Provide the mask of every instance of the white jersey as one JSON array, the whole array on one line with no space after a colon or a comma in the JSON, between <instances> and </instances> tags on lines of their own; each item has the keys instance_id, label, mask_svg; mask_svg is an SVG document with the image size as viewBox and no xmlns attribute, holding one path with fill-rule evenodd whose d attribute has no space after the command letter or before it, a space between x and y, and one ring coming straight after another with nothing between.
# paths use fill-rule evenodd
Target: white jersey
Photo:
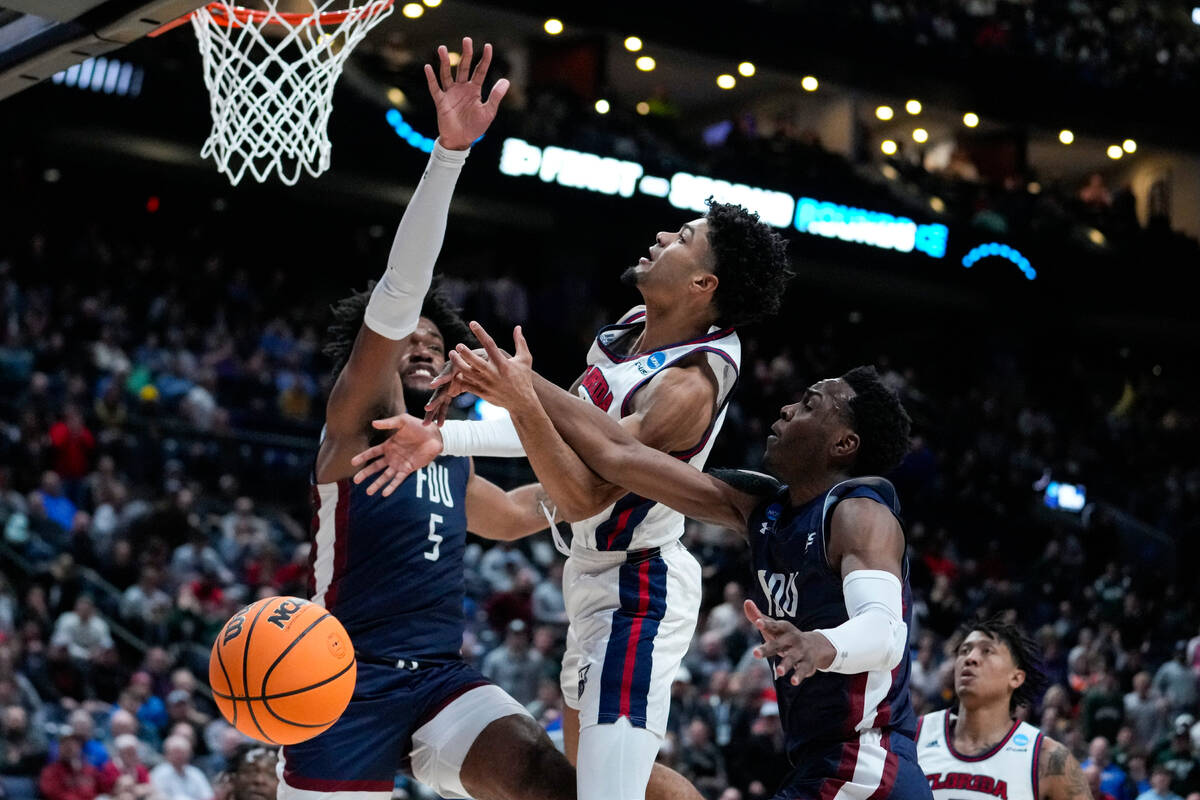
<instances>
[{"instance_id":1,"label":"white jersey","mask_svg":"<svg viewBox=\"0 0 1200 800\"><path fill-rule=\"evenodd\" d=\"M624 350L644 328L645 306L637 306L617 323L601 329L588 354L588 366L577 393L618 420L631 413L635 394L665 369L696 353L703 353L717 380L717 412L707 431L692 447L671 454L701 470L725 418L727 406L738 378L741 352L740 340L732 328L713 328L704 336L650 352L625 355ZM684 529L684 515L668 507L633 494L627 494L594 517L572 524L573 547L604 551L640 550L660 546L679 539Z\"/></svg>"},{"instance_id":2,"label":"white jersey","mask_svg":"<svg viewBox=\"0 0 1200 800\"><path fill-rule=\"evenodd\" d=\"M983 800L993 798L1004 800L1038 800L1037 758L1042 746L1043 734L1039 729L1027 723L1015 721L1003 740L987 752L976 756L965 756L954 751L952 741L952 725L955 719L948 709L924 715L919 721L917 733L917 756L920 767L929 782L935 800Z\"/></svg>"}]
</instances>

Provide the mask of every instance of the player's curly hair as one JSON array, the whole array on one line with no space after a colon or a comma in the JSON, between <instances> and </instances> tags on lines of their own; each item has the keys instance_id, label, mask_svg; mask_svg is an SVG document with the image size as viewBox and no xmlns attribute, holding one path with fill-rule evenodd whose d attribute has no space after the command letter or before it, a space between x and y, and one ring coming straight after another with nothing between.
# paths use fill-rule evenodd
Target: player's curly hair
<instances>
[{"instance_id":1,"label":"player's curly hair","mask_svg":"<svg viewBox=\"0 0 1200 800\"><path fill-rule=\"evenodd\" d=\"M336 377L345 366L364 319L366 308L376 282L371 280L364 291L353 293L339 301L331 307L333 320L327 330L327 341L321 351L332 361L331 374ZM461 342L473 348L478 347L478 343L467 325L440 286L440 280L435 277L422 305L421 315L431 320L438 328L448 349Z\"/></svg>"},{"instance_id":2,"label":"player's curly hair","mask_svg":"<svg viewBox=\"0 0 1200 800\"><path fill-rule=\"evenodd\" d=\"M709 225L708 239L716 262L716 274L719 280L714 299L718 312L717 323L724 326L742 325L776 314L780 307L786 284L792 275L786 250L787 241L754 213L740 205L720 203L708 198L706 218Z\"/></svg>"},{"instance_id":3,"label":"player's curly hair","mask_svg":"<svg viewBox=\"0 0 1200 800\"><path fill-rule=\"evenodd\" d=\"M1027 706L1032 710L1048 680L1042 661L1041 650L1037 643L1018 626L1007 621L1001 613L988 617L982 617L964 622L953 637L961 642L971 633L977 631L985 634L994 640L1004 643L1010 653L1017 668L1025 672L1025 681L1014 692L1010 700L1010 712L1021 706Z\"/></svg>"},{"instance_id":4,"label":"player's curly hair","mask_svg":"<svg viewBox=\"0 0 1200 800\"><path fill-rule=\"evenodd\" d=\"M900 464L909 448L911 419L896 393L884 385L874 366L859 366L844 374L842 378L856 394L849 402L847 413L849 423L861 440L851 471L853 475L885 475Z\"/></svg>"}]
</instances>

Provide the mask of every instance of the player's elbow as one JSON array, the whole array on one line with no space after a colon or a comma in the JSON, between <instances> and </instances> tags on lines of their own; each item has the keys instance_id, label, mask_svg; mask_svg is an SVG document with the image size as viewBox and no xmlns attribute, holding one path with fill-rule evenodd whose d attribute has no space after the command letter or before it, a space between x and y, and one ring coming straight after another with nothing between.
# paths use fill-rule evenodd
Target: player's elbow
<instances>
[{"instance_id":1,"label":"player's elbow","mask_svg":"<svg viewBox=\"0 0 1200 800\"><path fill-rule=\"evenodd\" d=\"M896 668L902 661L906 654L908 639L908 629L906 623L902 620L888 619L884 642L888 644L882 656L883 669L890 671Z\"/></svg>"}]
</instances>

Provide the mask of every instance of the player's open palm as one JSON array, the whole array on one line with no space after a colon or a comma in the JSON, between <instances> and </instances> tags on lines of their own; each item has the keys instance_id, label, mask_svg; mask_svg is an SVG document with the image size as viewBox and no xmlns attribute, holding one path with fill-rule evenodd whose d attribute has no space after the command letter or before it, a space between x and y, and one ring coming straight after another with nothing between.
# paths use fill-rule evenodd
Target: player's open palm
<instances>
[{"instance_id":1,"label":"player's open palm","mask_svg":"<svg viewBox=\"0 0 1200 800\"><path fill-rule=\"evenodd\" d=\"M482 346L482 354L460 345L449 355L464 386L470 391L493 404L508 409L511 413L525 404L537 402L532 379L532 358L520 326L513 329L515 354L511 356L500 349L490 335L476 322L471 322L470 327Z\"/></svg>"},{"instance_id":2,"label":"player's open palm","mask_svg":"<svg viewBox=\"0 0 1200 800\"><path fill-rule=\"evenodd\" d=\"M360 484L369 478L382 472L368 487L366 491L369 496L381 490L384 497L390 496L401 483L413 472L431 463L441 452L443 446L440 433L436 427L424 425L419 418L407 414L403 414L371 422L376 430L390 430L394 432L384 441L354 456L351 461L352 465L360 468L353 478L355 484Z\"/></svg>"},{"instance_id":3,"label":"player's open palm","mask_svg":"<svg viewBox=\"0 0 1200 800\"><path fill-rule=\"evenodd\" d=\"M426 64L424 68L430 92L437 109L439 138L443 148L465 150L485 132L495 118L499 106L510 85L507 79L497 80L485 102L482 96L483 84L492 59L492 45L485 44L482 56L472 73L473 43L467 36L463 40L461 57L452 77L448 49L444 46L438 47L439 67L437 74L431 65Z\"/></svg>"},{"instance_id":4,"label":"player's open palm","mask_svg":"<svg viewBox=\"0 0 1200 800\"><path fill-rule=\"evenodd\" d=\"M790 622L771 618L763 614L752 600L745 600L744 612L749 621L755 626L763 637L765 643L755 648L754 656L775 660L775 675L782 678L792 671L791 684L797 685L820 669L828 666L836 654L828 640L820 633L800 630Z\"/></svg>"}]
</instances>

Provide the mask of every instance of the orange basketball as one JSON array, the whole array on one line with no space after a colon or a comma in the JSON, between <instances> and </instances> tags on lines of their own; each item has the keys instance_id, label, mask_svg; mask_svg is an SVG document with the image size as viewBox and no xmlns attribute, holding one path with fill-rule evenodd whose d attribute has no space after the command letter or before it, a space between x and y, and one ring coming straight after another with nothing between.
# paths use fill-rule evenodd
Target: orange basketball
<instances>
[{"instance_id":1,"label":"orange basketball","mask_svg":"<svg viewBox=\"0 0 1200 800\"><path fill-rule=\"evenodd\" d=\"M210 659L209 680L215 701L226 720L244 734L270 744L295 744L316 736L334 724L346 708L355 687L357 668L352 644L342 624L324 608L301 598L277 596L260 600L236 613L225 625L214 643Z\"/></svg>"}]
</instances>

